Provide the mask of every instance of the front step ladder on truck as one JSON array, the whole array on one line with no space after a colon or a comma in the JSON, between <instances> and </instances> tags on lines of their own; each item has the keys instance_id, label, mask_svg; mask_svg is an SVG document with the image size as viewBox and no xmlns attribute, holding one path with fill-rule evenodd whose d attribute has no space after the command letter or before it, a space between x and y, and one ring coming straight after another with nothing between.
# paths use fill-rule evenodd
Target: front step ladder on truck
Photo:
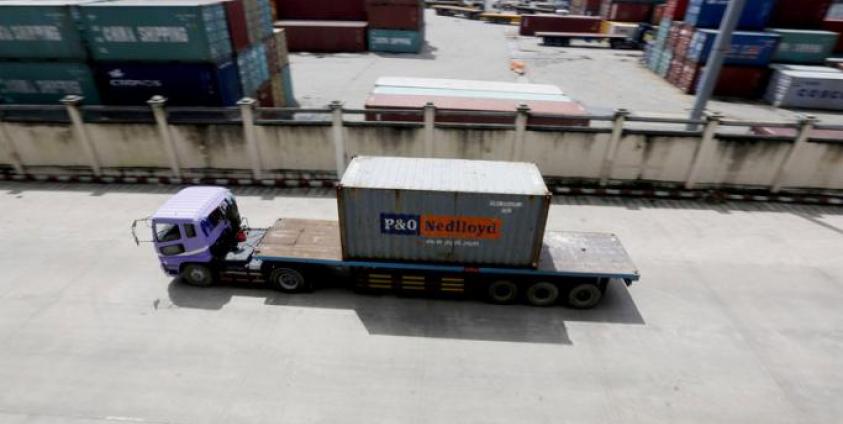
<instances>
[{"instance_id":1,"label":"front step ladder on truck","mask_svg":"<svg viewBox=\"0 0 843 424\"><path fill-rule=\"evenodd\" d=\"M149 218L153 242L164 272L192 285L206 287L218 282L260 282L287 293L315 290L328 274L359 291L381 293L433 293L484 298L493 303L510 304L522 301L539 307L565 303L576 308L592 308L600 302L611 279L622 279L628 286L640 276L617 237L610 233L544 232L551 198L536 165L525 163L409 158L359 157L352 160L337 189L339 221L280 218L269 229L252 229L243 225L234 196L228 189L217 187L190 187L174 195ZM137 242L136 231L139 220L132 225Z\"/></svg>"}]
</instances>

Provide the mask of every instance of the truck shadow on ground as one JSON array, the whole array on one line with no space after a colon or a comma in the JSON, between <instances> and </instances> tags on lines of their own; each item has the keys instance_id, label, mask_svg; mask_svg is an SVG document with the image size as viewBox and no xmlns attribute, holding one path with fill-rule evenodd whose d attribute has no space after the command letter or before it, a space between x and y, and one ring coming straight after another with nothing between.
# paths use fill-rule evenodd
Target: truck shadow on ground
<instances>
[{"instance_id":1,"label":"truck shadow on ground","mask_svg":"<svg viewBox=\"0 0 843 424\"><path fill-rule=\"evenodd\" d=\"M370 335L379 335L510 342L562 344L573 344L568 336L566 322L589 322L634 325L646 324L626 287L621 281L612 281L602 303L592 310L576 310L563 307L538 308L525 305L493 305L470 299L457 299L359 294L340 288L328 288L305 294L287 294L274 291L259 285L224 285L211 288L199 288L188 286L175 279L167 287L171 303L177 307L216 310L222 309L237 297L263 298L266 306L321 308L354 310Z\"/></svg>"}]
</instances>

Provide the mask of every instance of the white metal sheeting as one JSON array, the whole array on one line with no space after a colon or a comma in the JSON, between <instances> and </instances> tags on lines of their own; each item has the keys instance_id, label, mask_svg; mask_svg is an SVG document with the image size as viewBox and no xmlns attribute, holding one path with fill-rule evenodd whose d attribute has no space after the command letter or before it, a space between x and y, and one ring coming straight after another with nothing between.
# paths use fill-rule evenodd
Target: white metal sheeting
<instances>
[{"instance_id":1,"label":"white metal sheeting","mask_svg":"<svg viewBox=\"0 0 843 424\"><path fill-rule=\"evenodd\" d=\"M490 193L528 195L545 195L549 192L536 165L531 163L485 161L453 159L403 158L397 157L360 157L353 158L340 182L343 187L356 188L371 188L478 193Z\"/></svg>"}]
</instances>

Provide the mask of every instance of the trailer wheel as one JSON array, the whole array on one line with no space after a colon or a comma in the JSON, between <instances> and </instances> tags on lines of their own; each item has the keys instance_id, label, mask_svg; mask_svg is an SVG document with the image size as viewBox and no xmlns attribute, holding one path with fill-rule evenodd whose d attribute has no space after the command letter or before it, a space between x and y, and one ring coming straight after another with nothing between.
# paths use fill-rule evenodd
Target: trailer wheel
<instances>
[{"instance_id":1,"label":"trailer wheel","mask_svg":"<svg viewBox=\"0 0 843 424\"><path fill-rule=\"evenodd\" d=\"M541 307L555 304L559 297L559 288L554 284L547 282L538 282L531 285L526 292L527 301L532 305Z\"/></svg>"},{"instance_id":2,"label":"trailer wheel","mask_svg":"<svg viewBox=\"0 0 843 424\"><path fill-rule=\"evenodd\" d=\"M214 284L214 274L208 266L201 264L188 264L183 267L181 274L183 281L189 285L201 287L208 287Z\"/></svg>"},{"instance_id":3,"label":"trailer wheel","mask_svg":"<svg viewBox=\"0 0 843 424\"><path fill-rule=\"evenodd\" d=\"M274 289L286 292L299 292L305 290L306 286L305 280L301 273L293 269L287 268L276 268L271 273L268 282Z\"/></svg>"},{"instance_id":4,"label":"trailer wheel","mask_svg":"<svg viewBox=\"0 0 843 424\"><path fill-rule=\"evenodd\" d=\"M602 297L602 292L595 284L581 284L576 286L569 292L568 301L572 307L580 309L588 309L597 305L600 301Z\"/></svg>"},{"instance_id":5,"label":"trailer wheel","mask_svg":"<svg viewBox=\"0 0 843 424\"><path fill-rule=\"evenodd\" d=\"M518 286L511 282L504 280L499 280L490 284L488 288L488 297L491 302L499 304L511 304L517 299L518 293Z\"/></svg>"}]
</instances>

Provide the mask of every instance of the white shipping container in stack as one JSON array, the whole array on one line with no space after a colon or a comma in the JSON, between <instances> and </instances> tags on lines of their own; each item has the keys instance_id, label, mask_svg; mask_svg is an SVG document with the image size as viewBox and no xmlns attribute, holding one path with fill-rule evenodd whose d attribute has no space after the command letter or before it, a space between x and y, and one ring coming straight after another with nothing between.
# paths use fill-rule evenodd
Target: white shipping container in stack
<instances>
[{"instance_id":1,"label":"white shipping container in stack","mask_svg":"<svg viewBox=\"0 0 843 424\"><path fill-rule=\"evenodd\" d=\"M812 109L843 110L843 72L810 72L790 70L781 70L776 72L768 88L765 99L771 104L778 107L792 107Z\"/></svg>"}]
</instances>

